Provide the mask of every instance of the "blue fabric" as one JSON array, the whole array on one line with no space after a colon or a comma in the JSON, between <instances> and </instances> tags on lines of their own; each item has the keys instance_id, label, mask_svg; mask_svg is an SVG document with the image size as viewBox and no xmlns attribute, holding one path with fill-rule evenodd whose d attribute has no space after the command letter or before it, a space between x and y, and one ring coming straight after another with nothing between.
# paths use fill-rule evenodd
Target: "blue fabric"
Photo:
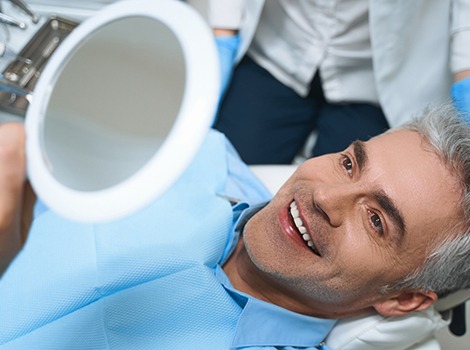
<instances>
[{"instance_id":1,"label":"blue fabric","mask_svg":"<svg viewBox=\"0 0 470 350\"><path fill-rule=\"evenodd\" d=\"M226 188L232 188L232 195L240 195L227 177L229 163L225 140L219 133L212 132L189 168L170 190L147 208L129 217L112 223L95 225L74 223L63 219L46 208L39 208L27 244L0 281L0 349L229 349L233 342L245 305L250 304L247 321L263 324L266 313L275 320L276 330L282 328L289 329L288 318L283 320L287 310L277 312L265 303L242 303L223 286L215 274L219 262L229 255L239 233L233 230L234 223L250 204L243 202L233 208L224 196ZM324 339L331 321L316 320L312 324L322 332L314 339ZM253 177L241 164L234 172L242 178ZM257 336L272 342L272 329L266 328ZM249 193L263 194L263 189L255 180ZM305 319L306 316L289 313L295 318ZM258 348L260 341L251 348Z\"/></svg>"},{"instance_id":2,"label":"blue fabric","mask_svg":"<svg viewBox=\"0 0 470 350\"><path fill-rule=\"evenodd\" d=\"M223 138L225 145L227 168L226 182L223 195L227 198L236 202L256 203L268 201L270 200L272 196L270 192L258 178L254 175L246 164L242 162L237 152L231 143L225 138ZM34 219L50 209L49 208L38 198L35 205L34 212ZM222 139L220 142L219 148L222 146ZM217 131L212 130L211 133L216 133Z\"/></svg>"},{"instance_id":3,"label":"blue fabric","mask_svg":"<svg viewBox=\"0 0 470 350\"><path fill-rule=\"evenodd\" d=\"M224 286L234 297L238 304L243 307L243 311L239 318L237 327L232 344L232 348L259 347L273 346L287 349L292 348L315 349L324 339L336 322L336 320L325 320L298 314L269 303L256 299L248 295L235 290L220 266L218 266L216 272L217 277Z\"/></svg>"},{"instance_id":4,"label":"blue fabric","mask_svg":"<svg viewBox=\"0 0 470 350\"><path fill-rule=\"evenodd\" d=\"M238 322L231 348L236 349L255 348L260 347L264 348L270 346L285 350L297 348L308 349L315 349L319 347L324 350L328 350L327 346L321 344L336 322L336 320L319 319L298 314L269 303L256 299L246 294L235 290L219 264L216 269L216 276L223 285L243 309ZM267 204L266 202L246 207L239 203L238 208L244 208L235 223L234 228L236 242L248 220Z\"/></svg>"},{"instance_id":5,"label":"blue fabric","mask_svg":"<svg viewBox=\"0 0 470 350\"><path fill-rule=\"evenodd\" d=\"M48 211L50 209L41 201L42 200L38 198L35 204L33 214L33 218L35 219L42 214Z\"/></svg>"},{"instance_id":6,"label":"blue fabric","mask_svg":"<svg viewBox=\"0 0 470 350\"><path fill-rule=\"evenodd\" d=\"M225 192L229 197L240 201L242 200L251 204L255 203L264 202L270 200L272 196L271 194L262 183L249 169L246 164L241 161L237 152L231 143L227 142L226 148L227 154L228 171Z\"/></svg>"},{"instance_id":7,"label":"blue fabric","mask_svg":"<svg viewBox=\"0 0 470 350\"><path fill-rule=\"evenodd\" d=\"M463 115L467 122L470 122L470 76L453 84L451 88L451 95L454 105L459 112Z\"/></svg>"}]
</instances>

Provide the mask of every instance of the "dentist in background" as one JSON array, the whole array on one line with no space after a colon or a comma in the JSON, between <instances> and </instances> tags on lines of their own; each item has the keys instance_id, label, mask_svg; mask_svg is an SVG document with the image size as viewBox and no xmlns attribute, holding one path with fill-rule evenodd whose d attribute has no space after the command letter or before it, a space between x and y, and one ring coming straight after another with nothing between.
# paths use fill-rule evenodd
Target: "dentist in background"
<instances>
[{"instance_id":1,"label":"dentist in background","mask_svg":"<svg viewBox=\"0 0 470 350\"><path fill-rule=\"evenodd\" d=\"M312 150L312 156L338 151L355 139L367 139L390 127L394 127L406 121L424 107L439 104L451 98L458 109L465 114L470 113L470 0L426 0L408 1L344 0L320 2L316 1L256 0L208 0L209 20L217 37L223 73L227 90L222 100L215 128L223 132L236 147L243 160L250 164L271 163L291 163L313 131L317 132L317 138Z\"/></svg>"}]
</instances>

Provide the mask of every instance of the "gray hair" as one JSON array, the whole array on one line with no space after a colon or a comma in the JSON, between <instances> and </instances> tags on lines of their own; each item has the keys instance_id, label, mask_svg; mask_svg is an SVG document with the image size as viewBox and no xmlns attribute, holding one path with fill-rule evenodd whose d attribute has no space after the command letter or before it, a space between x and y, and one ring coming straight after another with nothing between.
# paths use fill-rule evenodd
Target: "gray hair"
<instances>
[{"instance_id":1,"label":"gray hair","mask_svg":"<svg viewBox=\"0 0 470 350\"><path fill-rule=\"evenodd\" d=\"M432 149L458 179L461 185L461 201L460 206L463 213L463 223L460 227L461 232L456 232L457 228L449 228L449 232L445 233L446 238L435 247L427 256L424 264L406 277L392 286L385 287L384 291L405 289L409 288L430 291L434 291L440 298L458 290L470 288L470 125L465 122L464 118L455 111L451 105L444 105L433 109L425 110L421 116L413 119L399 128L419 133L428 143Z\"/></svg>"}]
</instances>

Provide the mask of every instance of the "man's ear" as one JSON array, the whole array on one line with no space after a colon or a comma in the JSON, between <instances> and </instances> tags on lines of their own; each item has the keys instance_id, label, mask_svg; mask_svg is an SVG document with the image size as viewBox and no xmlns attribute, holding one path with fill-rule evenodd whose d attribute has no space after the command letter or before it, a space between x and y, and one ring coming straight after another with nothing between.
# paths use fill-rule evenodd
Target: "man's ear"
<instances>
[{"instance_id":1,"label":"man's ear","mask_svg":"<svg viewBox=\"0 0 470 350\"><path fill-rule=\"evenodd\" d=\"M430 306L437 301L438 297L436 293L429 291L405 291L407 292L402 292L397 296L391 298L387 300L374 304L373 306L377 312L384 316L401 316L413 311L418 311L423 310Z\"/></svg>"}]
</instances>

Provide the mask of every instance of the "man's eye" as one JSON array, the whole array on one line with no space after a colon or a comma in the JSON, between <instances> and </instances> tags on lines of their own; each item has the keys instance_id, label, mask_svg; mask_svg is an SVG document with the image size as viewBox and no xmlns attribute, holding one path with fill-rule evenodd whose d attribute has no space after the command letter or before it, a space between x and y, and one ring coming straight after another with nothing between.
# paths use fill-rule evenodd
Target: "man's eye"
<instances>
[{"instance_id":1,"label":"man's eye","mask_svg":"<svg viewBox=\"0 0 470 350\"><path fill-rule=\"evenodd\" d=\"M382 220L378 214L372 211L369 211L369 216L372 227L376 230L377 230L380 235L384 234L383 233L383 229Z\"/></svg>"},{"instance_id":2,"label":"man's eye","mask_svg":"<svg viewBox=\"0 0 470 350\"><path fill-rule=\"evenodd\" d=\"M343 167L348 173L351 177L353 174L353 164L351 160L348 156L344 155L342 155L341 162L341 164Z\"/></svg>"}]
</instances>

